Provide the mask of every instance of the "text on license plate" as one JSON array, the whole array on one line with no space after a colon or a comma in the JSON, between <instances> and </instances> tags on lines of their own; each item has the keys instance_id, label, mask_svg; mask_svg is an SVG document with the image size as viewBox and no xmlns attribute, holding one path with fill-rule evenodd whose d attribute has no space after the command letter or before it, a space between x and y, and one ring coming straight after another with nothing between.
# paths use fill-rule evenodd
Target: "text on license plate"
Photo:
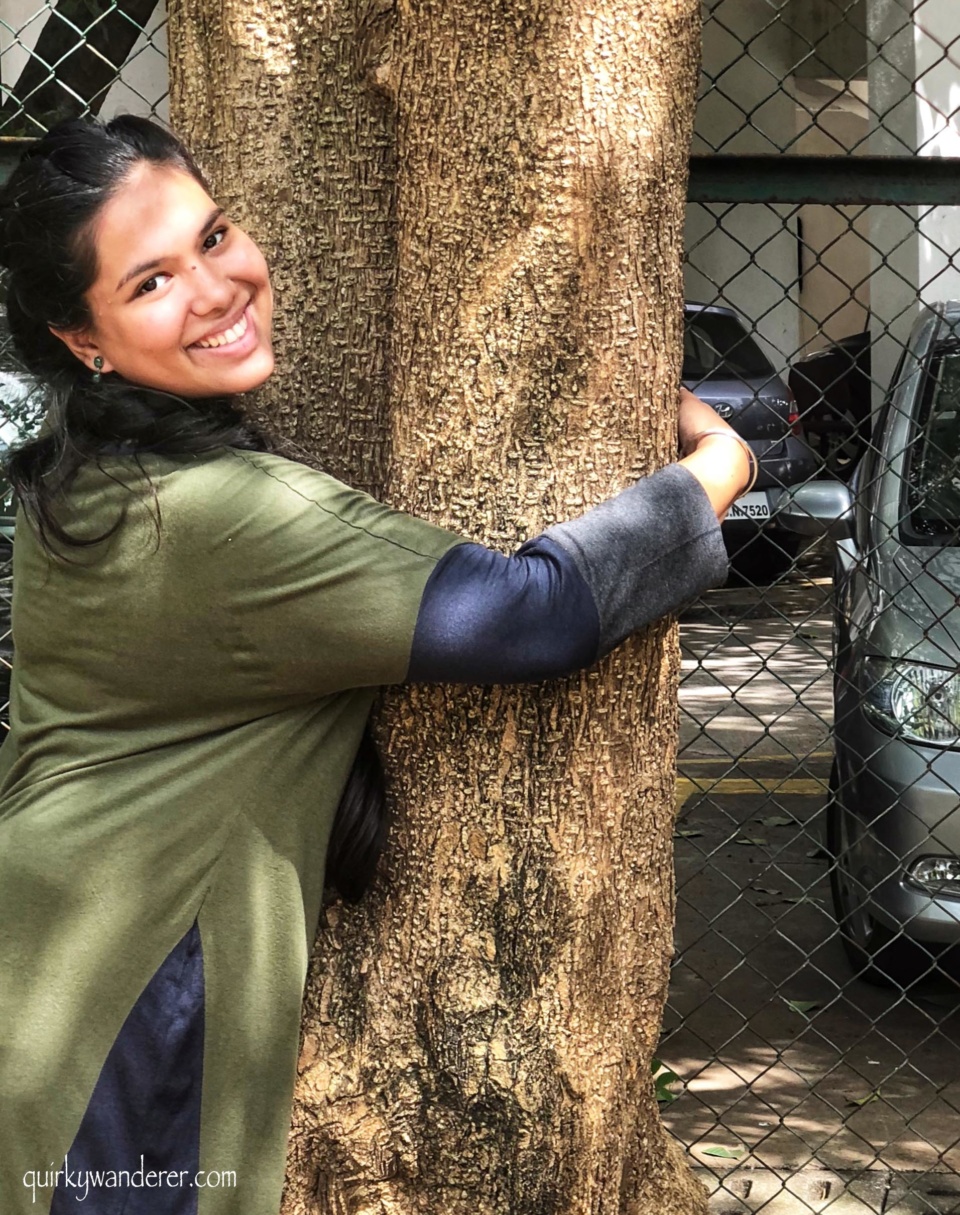
<instances>
[{"instance_id":1,"label":"text on license plate","mask_svg":"<svg viewBox=\"0 0 960 1215\"><path fill-rule=\"evenodd\" d=\"M767 494L763 492L752 492L745 495L732 504L728 513L728 519L739 519L762 520L769 519L771 515Z\"/></svg>"}]
</instances>

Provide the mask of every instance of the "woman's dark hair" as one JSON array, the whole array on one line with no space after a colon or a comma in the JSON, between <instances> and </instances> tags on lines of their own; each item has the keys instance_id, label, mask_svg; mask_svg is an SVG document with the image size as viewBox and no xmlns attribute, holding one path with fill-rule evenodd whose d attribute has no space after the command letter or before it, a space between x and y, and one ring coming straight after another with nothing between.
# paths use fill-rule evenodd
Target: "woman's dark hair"
<instances>
[{"instance_id":1,"label":"woman's dark hair","mask_svg":"<svg viewBox=\"0 0 960 1215\"><path fill-rule=\"evenodd\" d=\"M81 538L71 535L58 520L55 506L83 464L109 455L202 454L227 446L266 451L269 445L240 415L229 398L204 398L201 409L167 393L132 384L113 373L96 383L89 370L50 329L78 330L92 323L86 295L99 273L93 232L98 215L140 163L177 168L209 188L187 148L168 130L143 118L123 114L104 124L92 119L71 119L57 125L26 151L0 194L0 265L5 273L7 320L16 351L29 372L43 385L48 402L42 435L12 451L4 468L28 519L49 552L94 544L105 537ZM387 829L383 774L372 736L366 729L333 826L327 862L328 881L349 901L357 901L372 878Z\"/></svg>"}]
</instances>

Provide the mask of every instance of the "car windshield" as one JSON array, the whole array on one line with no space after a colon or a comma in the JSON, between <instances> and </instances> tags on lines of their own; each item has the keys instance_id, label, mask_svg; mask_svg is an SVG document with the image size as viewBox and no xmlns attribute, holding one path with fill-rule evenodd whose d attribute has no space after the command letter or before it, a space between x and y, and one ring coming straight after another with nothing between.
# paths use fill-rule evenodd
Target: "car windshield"
<instances>
[{"instance_id":1,"label":"car windshield","mask_svg":"<svg viewBox=\"0 0 960 1215\"><path fill-rule=\"evenodd\" d=\"M725 312L687 311L685 319L684 352L682 376L683 380L730 379L769 379L775 375L774 369L736 317Z\"/></svg>"},{"instance_id":2,"label":"car windshield","mask_svg":"<svg viewBox=\"0 0 960 1215\"><path fill-rule=\"evenodd\" d=\"M919 543L960 543L960 344L952 343L936 351L925 387L920 413L912 440L907 483L910 528Z\"/></svg>"}]
</instances>

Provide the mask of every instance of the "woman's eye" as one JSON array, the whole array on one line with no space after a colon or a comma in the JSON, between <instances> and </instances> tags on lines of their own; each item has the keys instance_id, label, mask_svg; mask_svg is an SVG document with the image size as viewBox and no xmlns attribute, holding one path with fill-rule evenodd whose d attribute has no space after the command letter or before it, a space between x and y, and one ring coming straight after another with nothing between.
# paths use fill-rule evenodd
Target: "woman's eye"
<instances>
[{"instance_id":1,"label":"woman's eye","mask_svg":"<svg viewBox=\"0 0 960 1215\"><path fill-rule=\"evenodd\" d=\"M157 290L160 284L161 279L168 276L164 275L154 275L142 283L139 287L136 294L141 295L149 293Z\"/></svg>"},{"instance_id":2,"label":"woman's eye","mask_svg":"<svg viewBox=\"0 0 960 1215\"><path fill-rule=\"evenodd\" d=\"M208 250L214 248L220 244L225 239L227 228L220 228L208 235L203 242L203 249Z\"/></svg>"}]
</instances>

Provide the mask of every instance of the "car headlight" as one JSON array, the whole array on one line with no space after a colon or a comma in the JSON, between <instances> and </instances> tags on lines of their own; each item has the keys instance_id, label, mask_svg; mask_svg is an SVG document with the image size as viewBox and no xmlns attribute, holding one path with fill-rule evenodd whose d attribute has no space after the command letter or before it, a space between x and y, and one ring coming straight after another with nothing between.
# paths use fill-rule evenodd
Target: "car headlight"
<instances>
[{"instance_id":1,"label":"car headlight","mask_svg":"<svg viewBox=\"0 0 960 1215\"><path fill-rule=\"evenodd\" d=\"M916 663L869 658L863 662L861 684L864 712L872 722L888 732L906 738L933 745L954 746L960 743L960 672Z\"/></svg>"}]
</instances>

